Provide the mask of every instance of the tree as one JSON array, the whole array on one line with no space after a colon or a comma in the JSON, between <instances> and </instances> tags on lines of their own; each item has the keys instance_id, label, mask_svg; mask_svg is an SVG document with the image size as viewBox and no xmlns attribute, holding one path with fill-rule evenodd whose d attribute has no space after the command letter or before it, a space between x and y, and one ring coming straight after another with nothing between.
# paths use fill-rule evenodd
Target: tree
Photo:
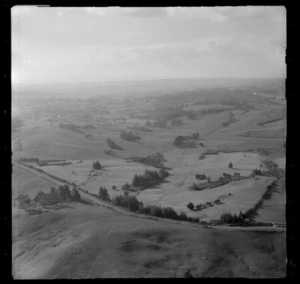
<instances>
[{"instance_id":1,"label":"tree","mask_svg":"<svg viewBox=\"0 0 300 284\"><path fill-rule=\"evenodd\" d=\"M76 188L73 188L72 191L72 195L71 196L73 201L80 201L81 197L80 193L79 192Z\"/></svg>"},{"instance_id":2,"label":"tree","mask_svg":"<svg viewBox=\"0 0 300 284\"><path fill-rule=\"evenodd\" d=\"M21 194L19 194L17 198L18 206L21 208L26 207L24 206L30 205L32 201L31 201L30 197L26 194L27 195Z\"/></svg>"},{"instance_id":3,"label":"tree","mask_svg":"<svg viewBox=\"0 0 300 284\"><path fill-rule=\"evenodd\" d=\"M103 167L102 166L99 161L95 161L97 162L93 162L93 169L95 170L99 170Z\"/></svg>"},{"instance_id":4,"label":"tree","mask_svg":"<svg viewBox=\"0 0 300 284\"><path fill-rule=\"evenodd\" d=\"M194 208L194 204L191 202L190 201L187 205L187 209L188 208L191 210L195 209Z\"/></svg>"},{"instance_id":5,"label":"tree","mask_svg":"<svg viewBox=\"0 0 300 284\"><path fill-rule=\"evenodd\" d=\"M70 201L70 190L68 186L69 185L63 185L65 186L61 186L58 188L59 192L59 199L61 202L65 202Z\"/></svg>"},{"instance_id":6,"label":"tree","mask_svg":"<svg viewBox=\"0 0 300 284\"><path fill-rule=\"evenodd\" d=\"M124 183L126 184L122 185L122 190L125 191L130 189L130 185L128 183Z\"/></svg>"},{"instance_id":7,"label":"tree","mask_svg":"<svg viewBox=\"0 0 300 284\"><path fill-rule=\"evenodd\" d=\"M59 201L59 192L57 188L53 187L51 187L50 191L49 198L52 204L58 203Z\"/></svg>"},{"instance_id":8,"label":"tree","mask_svg":"<svg viewBox=\"0 0 300 284\"><path fill-rule=\"evenodd\" d=\"M233 168L233 164L230 162L228 165L229 168Z\"/></svg>"},{"instance_id":9,"label":"tree","mask_svg":"<svg viewBox=\"0 0 300 284\"><path fill-rule=\"evenodd\" d=\"M99 190L99 198L102 200L106 201L110 200L110 198L108 192L106 188L101 186Z\"/></svg>"}]
</instances>

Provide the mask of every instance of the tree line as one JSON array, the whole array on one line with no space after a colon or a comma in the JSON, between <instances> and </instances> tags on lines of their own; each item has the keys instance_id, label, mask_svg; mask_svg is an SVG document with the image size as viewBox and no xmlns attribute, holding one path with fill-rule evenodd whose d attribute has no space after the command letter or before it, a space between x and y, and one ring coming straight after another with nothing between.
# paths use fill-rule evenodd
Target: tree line
<instances>
[{"instance_id":1,"label":"tree line","mask_svg":"<svg viewBox=\"0 0 300 284\"><path fill-rule=\"evenodd\" d=\"M78 202L81 200L81 196L79 192L75 187L71 190L70 190L68 185L65 185L61 186L57 187L59 188L51 187L50 192L46 193L40 190L32 200L28 195L23 194L19 194L17 198L17 202L19 207L25 209L29 206L36 205L46 206L53 205L60 203L74 202Z\"/></svg>"},{"instance_id":2,"label":"tree line","mask_svg":"<svg viewBox=\"0 0 300 284\"><path fill-rule=\"evenodd\" d=\"M182 211L179 215L172 207L163 207L155 205L149 205L145 206L142 202L137 200L136 196L131 196L126 192L122 195L115 196L111 199L106 188L104 187L100 187L99 192L98 198L104 201L113 203L113 205L125 208L131 211L162 218L167 218L175 220L194 222L199 223L199 218L189 217Z\"/></svg>"}]
</instances>

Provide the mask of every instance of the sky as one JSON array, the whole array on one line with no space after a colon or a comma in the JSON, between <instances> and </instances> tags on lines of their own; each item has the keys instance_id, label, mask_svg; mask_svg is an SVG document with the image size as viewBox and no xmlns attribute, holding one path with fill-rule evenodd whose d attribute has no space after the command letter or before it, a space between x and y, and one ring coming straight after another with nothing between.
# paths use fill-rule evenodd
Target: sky
<instances>
[{"instance_id":1,"label":"sky","mask_svg":"<svg viewBox=\"0 0 300 284\"><path fill-rule=\"evenodd\" d=\"M135 80L151 78L223 78L231 77L285 78L286 74L285 56L286 46L286 11L284 7L276 6L212 7L167 7L153 8L89 7L63 8L24 6L15 6L11 8L12 28L12 83L48 83L97 82L119 80Z\"/></svg>"}]
</instances>

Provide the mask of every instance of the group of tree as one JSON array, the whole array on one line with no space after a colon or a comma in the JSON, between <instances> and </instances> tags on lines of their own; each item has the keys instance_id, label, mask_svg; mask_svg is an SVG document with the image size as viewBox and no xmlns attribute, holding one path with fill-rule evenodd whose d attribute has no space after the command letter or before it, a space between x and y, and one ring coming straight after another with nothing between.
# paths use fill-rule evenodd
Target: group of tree
<instances>
[{"instance_id":1,"label":"group of tree","mask_svg":"<svg viewBox=\"0 0 300 284\"><path fill-rule=\"evenodd\" d=\"M217 199L213 202L207 202L204 204L200 203L200 204L195 205L191 202L190 202L186 205L188 206L186 207L192 211L200 211L209 207L211 207L215 205L216 204L221 204L221 201L218 199Z\"/></svg>"},{"instance_id":2,"label":"group of tree","mask_svg":"<svg viewBox=\"0 0 300 284\"><path fill-rule=\"evenodd\" d=\"M102 166L99 161L97 161L93 162L93 166L92 164L94 170L101 170L102 168Z\"/></svg>"},{"instance_id":3,"label":"group of tree","mask_svg":"<svg viewBox=\"0 0 300 284\"><path fill-rule=\"evenodd\" d=\"M108 138L106 141L107 145L111 148L117 150L124 150L121 146L117 145L111 138Z\"/></svg>"},{"instance_id":4,"label":"group of tree","mask_svg":"<svg viewBox=\"0 0 300 284\"><path fill-rule=\"evenodd\" d=\"M196 174L195 177L196 179L201 180L205 180L207 178L205 174Z\"/></svg>"},{"instance_id":5,"label":"group of tree","mask_svg":"<svg viewBox=\"0 0 300 284\"><path fill-rule=\"evenodd\" d=\"M136 135L131 132L122 131L120 135L120 138L124 140L132 142L136 142L142 139L141 138L141 137L137 135Z\"/></svg>"},{"instance_id":6,"label":"group of tree","mask_svg":"<svg viewBox=\"0 0 300 284\"><path fill-rule=\"evenodd\" d=\"M158 171L154 171L146 169L142 175L137 175L139 174L134 175L133 179L132 180L132 185L137 187L146 185L150 183L157 182L161 181L166 178L169 174L164 168L162 168Z\"/></svg>"},{"instance_id":7,"label":"group of tree","mask_svg":"<svg viewBox=\"0 0 300 284\"><path fill-rule=\"evenodd\" d=\"M173 143L173 144L178 147L191 146L195 144L193 143L187 143L191 140L198 140L200 137L199 133L197 132L187 136L182 136L180 135L176 137Z\"/></svg>"},{"instance_id":8,"label":"group of tree","mask_svg":"<svg viewBox=\"0 0 300 284\"><path fill-rule=\"evenodd\" d=\"M136 196L131 196L127 194L128 195L122 195L116 196L112 198L112 203L116 206L120 206L128 209L134 212L138 212L144 214L153 216L157 217L166 218L177 220L195 222L199 222L199 218L189 217L184 213L182 211L179 215L173 208L169 207L164 207L152 205L146 206L141 202L137 200Z\"/></svg>"},{"instance_id":9,"label":"group of tree","mask_svg":"<svg viewBox=\"0 0 300 284\"><path fill-rule=\"evenodd\" d=\"M241 223L245 221L246 217L246 215L241 212L238 214L224 212L221 216L220 219L221 222L224 223L230 224L235 223Z\"/></svg>"},{"instance_id":10,"label":"group of tree","mask_svg":"<svg viewBox=\"0 0 300 284\"><path fill-rule=\"evenodd\" d=\"M106 188L101 186L99 189L99 198L104 201L110 201L110 198L108 192Z\"/></svg>"},{"instance_id":11,"label":"group of tree","mask_svg":"<svg viewBox=\"0 0 300 284\"><path fill-rule=\"evenodd\" d=\"M276 176L276 171L273 171L273 172L269 170L263 170L263 171L259 169L254 169L252 172L251 176L257 176L255 175L262 176L268 176L268 177L272 176Z\"/></svg>"},{"instance_id":12,"label":"group of tree","mask_svg":"<svg viewBox=\"0 0 300 284\"><path fill-rule=\"evenodd\" d=\"M79 192L76 188L73 188L71 192L68 185L63 185L65 186L59 186L58 188L52 187L51 188L49 193L46 193L42 191L39 191L33 199L31 200L29 196L27 195L20 194L17 199L19 205L22 209L25 205L29 205L36 204L43 206L54 205L60 203L73 202L77 202L81 200L81 196Z\"/></svg>"}]
</instances>

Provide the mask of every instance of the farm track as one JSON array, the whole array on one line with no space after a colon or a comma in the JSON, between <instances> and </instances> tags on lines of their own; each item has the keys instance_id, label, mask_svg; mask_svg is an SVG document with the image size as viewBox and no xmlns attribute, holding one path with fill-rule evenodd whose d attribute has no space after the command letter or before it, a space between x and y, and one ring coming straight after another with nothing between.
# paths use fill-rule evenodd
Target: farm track
<instances>
[{"instance_id":1,"label":"farm track","mask_svg":"<svg viewBox=\"0 0 300 284\"><path fill-rule=\"evenodd\" d=\"M127 216L145 219L149 219L157 221L166 223L179 224L196 227L204 229L204 228L209 229L215 229L234 230L238 230L257 231L255 230L264 231L285 231L285 228L275 227L265 227L261 226L255 227L240 227L218 226L212 226L210 225L206 226L201 224L197 224L188 222L180 221L169 219L149 216L142 214L133 213L119 207L109 204L106 202L102 201L88 193L85 192L80 188L76 186L76 187L81 193L82 198L96 206L101 206ZM68 181L64 182L58 180L59 178L50 177L47 173L43 172L39 172L34 169L30 168L19 163L15 161L11 161L14 165L22 168L32 173L50 181L58 185L63 185L67 184L74 187L72 183Z\"/></svg>"}]
</instances>

